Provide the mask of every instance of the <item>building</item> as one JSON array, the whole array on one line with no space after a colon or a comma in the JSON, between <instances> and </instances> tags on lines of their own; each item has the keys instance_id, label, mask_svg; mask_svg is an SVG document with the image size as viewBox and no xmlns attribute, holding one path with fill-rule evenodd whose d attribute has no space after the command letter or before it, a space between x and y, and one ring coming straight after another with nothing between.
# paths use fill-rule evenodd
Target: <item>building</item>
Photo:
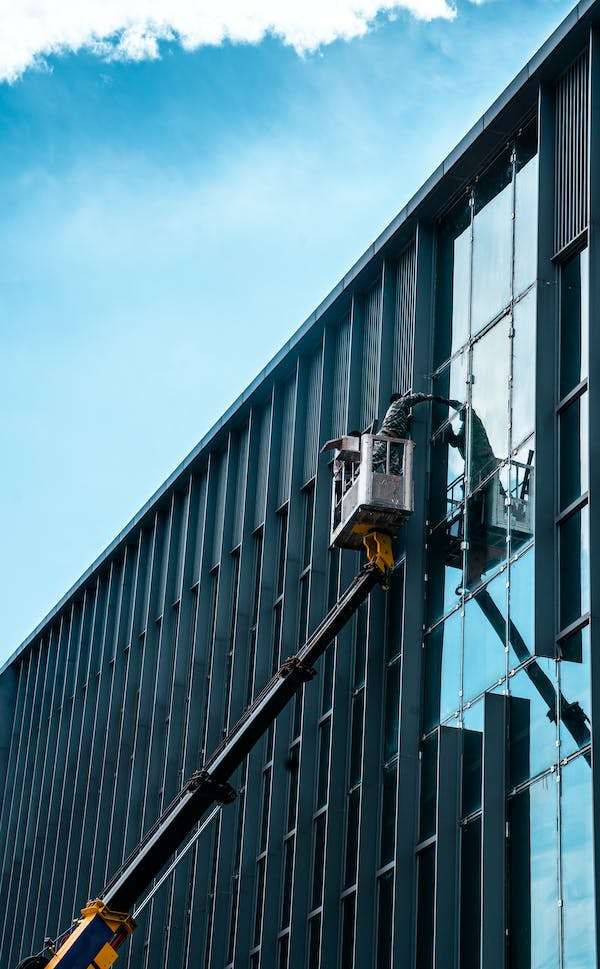
<instances>
[{"instance_id":1,"label":"building","mask_svg":"<svg viewBox=\"0 0 600 969\"><path fill-rule=\"evenodd\" d=\"M391 391L428 390L454 398L456 406L415 409L415 508L399 549L402 562L388 597L377 590L322 661L319 677L253 752L235 783L240 796L215 819L145 911L122 964L133 967L368 969L591 969L597 965L600 856L600 745L600 624L600 561L589 554L600 542L600 504L590 500L590 481L600 480L600 349L594 341L600 304L600 0L583 0L402 212L152 499L6 663L0 674L0 755L4 782L0 825L0 961L8 968L66 927L89 895L93 896L279 663L296 648L358 568L357 554L329 550L330 470L318 444L346 429L367 426L383 411Z\"/></svg>"}]
</instances>

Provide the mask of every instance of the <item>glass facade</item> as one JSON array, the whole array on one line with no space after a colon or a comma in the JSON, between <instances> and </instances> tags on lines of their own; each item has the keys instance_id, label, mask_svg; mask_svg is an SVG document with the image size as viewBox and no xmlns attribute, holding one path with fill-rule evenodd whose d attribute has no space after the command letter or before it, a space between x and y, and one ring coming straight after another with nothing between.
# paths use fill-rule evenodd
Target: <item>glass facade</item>
<instances>
[{"instance_id":1,"label":"glass facade","mask_svg":"<svg viewBox=\"0 0 600 969\"><path fill-rule=\"evenodd\" d=\"M361 568L361 554L329 547L331 466L320 445L382 416L391 394L409 389L435 396L413 412L415 511L396 543L398 563L387 591L374 590L317 664L317 678L303 687L231 779L239 795L207 828L142 914L123 965L176 969L347 969L594 969L597 963L593 750L598 655L594 637L594 418L594 235L587 232L588 91L574 91L592 77L585 57L572 64L575 43L565 49L567 80L529 81L447 170L425 205L385 236L228 415L0 673L0 810L0 964L12 966L70 923L75 912L103 883L285 660L297 651Z\"/></svg>"}]
</instances>

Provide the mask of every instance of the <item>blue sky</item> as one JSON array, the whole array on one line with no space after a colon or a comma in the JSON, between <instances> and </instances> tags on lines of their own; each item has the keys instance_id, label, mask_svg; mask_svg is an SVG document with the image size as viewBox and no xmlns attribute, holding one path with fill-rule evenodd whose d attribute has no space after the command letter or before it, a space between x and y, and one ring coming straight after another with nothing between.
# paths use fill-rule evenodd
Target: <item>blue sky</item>
<instances>
[{"instance_id":1,"label":"blue sky","mask_svg":"<svg viewBox=\"0 0 600 969\"><path fill-rule=\"evenodd\" d=\"M12 651L138 509L371 242L571 8L571 0L458 0L454 18L416 19L403 9L377 17L363 36L335 41L304 53L277 38L184 49L176 37L116 58L104 47L50 55L32 68L13 70L11 82L0 83L0 318L2 322L1 386L3 394L1 508L3 545L0 567L0 661ZM423 6L443 6L445 0L422 0Z\"/></svg>"}]
</instances>

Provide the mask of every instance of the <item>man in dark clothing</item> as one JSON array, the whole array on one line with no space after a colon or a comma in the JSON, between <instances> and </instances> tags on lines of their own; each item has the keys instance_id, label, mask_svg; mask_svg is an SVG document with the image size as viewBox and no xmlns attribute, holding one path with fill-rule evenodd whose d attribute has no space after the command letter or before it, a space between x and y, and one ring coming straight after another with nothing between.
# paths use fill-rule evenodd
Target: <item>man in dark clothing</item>
<instances>
[{"instance_id":1,"label":"man in dark clothing","mask_svg":"<svg viewBox=\"0 0 600 969\"><path fill-rule=\"evenodd\" d=\"M445 404L451 406L452 402L446 398L431 394L417 393L407 393L403 395L397 394L391 395L390 402L377 436L405 439L409 437L412 423L412 409L421 403L434 402ZM377 440L373 447L373 470L384 474L386 463L386 443ZM394 474L402 473L402 446L392 445L390 452L390 460L389 473Z\"/></svg>"}]
</instances>

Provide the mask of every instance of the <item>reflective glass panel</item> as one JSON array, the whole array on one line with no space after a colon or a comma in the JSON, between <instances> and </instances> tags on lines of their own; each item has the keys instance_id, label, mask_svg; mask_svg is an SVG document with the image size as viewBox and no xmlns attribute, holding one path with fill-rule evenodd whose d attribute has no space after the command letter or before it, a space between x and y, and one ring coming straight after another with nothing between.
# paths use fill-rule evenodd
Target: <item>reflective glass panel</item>
<instances>
[{"instance_id":1,"label":"reflective glass panel","mask_svg":"<svg viewBox=\"0 0 600 969\"><path fill-rule=\"evenodd\" d=\"M437 396L451 400L459 404L465 404L467 399L467 380L469 355L466 349L453 357L449 364L433 378L433 393ZM456 409L440 402L434 402L432 406L432 428L437 428L454 415Z\"/></svg>"},{"instance_id":2,"label":"reflective glass panel","mask_svg":"<svg viewBox=\"0 0 600 969\"><path fill-rule=\"evenodd\" d=\"M468 331L470 278L470 264L471 210L466 197L445 220L438 229L437 252L436 301L436 319L435 364L437 366L446 360L468 340Z\"/></svg>"},{"instance_id":3,"label":"reflective glass panel","mask_svg":"<svg viewBox=\"0 0 600 969\"><path fill-rule=\"evenodd\" d=\"M438 736L436 732L423 743L421 758L420 785L420 808L419 841L425 840L435 833L436 824L437 760Z\"/></svg>"},{"instance_id":4,"label":"reflective glass panel","mask_svg":"<svg viewBox=\"0 0 600 969\"><path fill-rule=\"evenodd\" d=\"M481 816L472 821L461 829L461 879L460 902L461 907L460 920L460 969L480 969L481 916Z\"/></svg>"},{"instance_id":5,"label":"reflective glass panel","mask_svg":"<svg viewBox=\"0 0 600 969\"><path fill-rule=\"evenodd\" d=\"M593 857L594 850L593 837L591 767L584 757L579 757L563 769L561 789L561 829L564 965L570 969L587 969L596 965Z\"/></svg>"},{"instance_id":6,"label":"reflective glass panel","mask_svg":"<svg viewBox=\"0 0 600 969\"><path fill-rule=\"evenodd\" d=\"M481 486L470 497L467 502L467 523L466 588L473 589L493 575L506 559L508 550L508 517L506 501L508 491L509 473L509 465L503 465Z\"/></svg>"},{"instance_id":7,"label":"reflective glass panel","mask_svg":"<svg viewBox=\"0 0 600 969\"><path fill-rule=\"evenodd\" d=\"M354 947L356 896L353 894L344 898L342 902L342 929L341 952L341 965L348 966L354 965Z\"/></svg>"},{"instance_id":8,"label":"reflective glass panel","mask_svg":"<svg viewBox=\"0 0 600 969\"><path fill-rule=\"evenodd\" d=\"M559 533L560 561L560 625L563 630L581 616L589 611L589 515L587 505L560 524Z\"/></svg>"},{"instance_id":9,"label":"reflective glass panel","mask_svg":"<svg viewBox=\"0 0 600 969\"><path fill-rule=\"evenodd\" d=\"M436 524L448 517L456 515L459 511L465 495L465 470L464 423L459 416L438 431L433 439L431 451L430 516L431 523Z\"/></svg>"},{"instance_id":10,"label":"reflective glass panel","mask_svg":"<svg viewBox=\"0 0 600 969\"><path fill-rule=\"evenodd\" d=\"M535 382L536 360L536 290L532 289L514 306L513 321L514 334L513 341L512 413L512 449L517 446L535 430Z\"/></svg>"},{"instance_id":11,"label":"reflective glass panel","mask_svg":"<svg viewBox=\"0 0 600 969\"><path fill-rule=\"evenodd\" d=\"M433 969L434 910L435 854L435 846L431 845L418 855L418 872L417 941L417 960L416 965L421 969Z\"/></svg>"},{"instance_id":12,"label":"reflective glass panel","mask_svg":"<svg viewBox=\"0 0 600 969\"><path fill-rule=\"evenodd\" d=\"M557 786L555 775L550 775L510 800L509 807L509 969L554 969L559 965L558 902Z\"/></svg>"},{"instance_id":13,"label":"reflective glass panel","mask_svg":"<svg viewBox=\"0 0 600 969\"><path fill-rule=\"evenodd\" d=\"M395 763L383 770L383 782L381 824L380 866L383 866L394 859L396 818L396 809L397 765Z\"/></svg>"},{"instance_id":14,"label":"reflective glass panel","mask_svg":"<svg viewBox=\"0 0 600 969\"><path fill-rule=\"evenodd\" d=\"M510 701L509 708L510 768L509 772L511 785L517 785L540 773L558 761L559 752L556 745L558 736L556 723L557 711L557 691L555 663L541 658L532 662L509 680Z\"/></svg>"},{"instance_id":15,"label":"reflective glass panel","mask_svg":"<svg viewBox=\"0 0 600 969\"><path fill-rule=\"evenodd\" d=\"M461 677L461 642L462 620L459 610L431 632L426 641L424 715L424 729L429 730L438 723L448 718L458 709Z\"/></svg>"},{"instance_id":16,"label":"reflective glass panel","mask_svg":"<svg viewBox=\"0 0 600 969\"><path fill-rule=\"evenodd\" d=\"M559 422L560 465L560 509L565 509L588 490L588 457L589 449L588 416L588 394L584 393L560 413Z\"/></svg>"},{"instance_id":17,"label":"reflective glass panel","mask_svg":"<svg viewBox=\"0 0 600 969\"><path fill-rule=\"evenodd\" d=\"M379 878L378 883L379 890L378 907L377 948L376 969L389 969L392 963L393 913L394 889L394 872L390 871Z\"/></svg>"},{"instance_id":18,"label":"reflective glass panel","mask_svg":"<svg viewBox=\"0 0 600 969\"><path fill-rule=\"evenodd\" d=\"M316 810L326 804L328 791L329 763L330 740L331 728L331 721L330 719L321 725L319 733L319 756L317 786L317 799Z\"/></svg>"},{"instance_id":19,"label":"reflective glass panel","mask_svg":"<svg viewBox=\"0 0 600 969\"><path fill-rule=\"evenodd\" d=\"M559 666L561 692L560 701L561 714L560 723L561 757L568 756L591 742L591 693L590 670L590 630L588 626L560 643L561 660Z\"/></svg>"},{"instance_id":20,"label":"reflective glass panel","mask_svg":"<svg viewBox=\"0 0 600 969\"><path fill-rule=\"evenodd\" d=\"M457 605L460 599L463 582L463 573L462 569L463 553L461 546L463 538L463 517L461 511L449 523L434 530L429 538L428 577L428 620L430 625Z\"/></svg>"},{"instance_id":21,"label":"reflective glass panel","mask_svg":"<svg viewBox=\"0 0 600 969\"><path fill-rule=\"evenodd\" d=\"M475 210L473 229L472 334L476 333L488 322L500 313L510 303L512 283L512 168L509 157L505 154L480 179L475 192Z\"/></svg>"},{"instance_id":22,"label":"reflective glass panel","mask_svg":"<svg viewBox=\"0 0 600 969\"><path fill-rule=\"evenodd\" d=\"M312 909L318 907L321 903L322 899L323 877L325 858L326 830L326 816L324 812L315 820L313 828L313 869L312 892Z\"/></svg>"},{"instance_id":23,"label":"reflective glass panel","mask_svg":"<svg viewBox=\"0 0 600 969\"><path fill-rule=\"evenodd\" d=\"M503 573L477 593L465 606L464 640L463 700L467 701L496 685L506 672L506 656L505 652L507 607L506 574Z\"/></svg>"},{"instance_id":24,"label":"reflective glass panel","mask_svg":"<svg viewBox=\"0 0 600 969\"><path fill-rule=\"evenodd\" d=\"M514 669L527 661L534 652L534 553L532 548L510 565L509 616L509 668Z\"/></svg>"},{"instance_id":25,"label":"reflective glass panel","mask_svg":"<svg viewBox=\"0 0 600 969\"><path fill-rule=\"evenodd\" d=\"M357 788L350 793L348 800L347 830L346 843L344 888L349 888L356 883L359 827L360 811L360 788Z\"/></svg>"},{"instance_id":26,"label":"reflective glass panel","mask_svg":"<svg viewBox=\"0 0 600 969\"><path fill-rule=\"evenodd\" d=\"M364 712L364 690L362 690L353 697L352 706L351 736L350 765L349 782L351 787L360 782L362 769L363 714Z\"/></svg>"},{"instance_id":27,"label":"reflective glass panel","mask_svg":"<svg viewBox=\"0 0 600 969\"><path fill-rule=\"evenodd\" d=\"M483 699L464 710L463 750L462 805L462 816L467 815L481 808L482 784L482 757L484 714L484 708Z\"/></svg>"},{"instance_id":28,"label":"reflective glass panel","mask_svg":"<svg viewBox=\"0 0 600 969\"><path fill-rule=\"evenodd\" d=\"M588 302L589 298L588 273L588 253L587 248L568 262L562 268L561 281L560 362L560 393L561 399L588 375L588 355L589 321Z\"/></svg>"},{"instance_id":29,"label":"reflective glass panel","mask_svg":"<svg viewBox=\"0 0 600 969\"><path fill-rule=\"evenodd\" d=\"M498 465L501 460L507 456L509 443L509 375L510 361L509 318L507 317L498 323L474 345L472 369L473 373L472 404L470 419L469 471L471 490L475 489Z\"/></svg>"},{"instance_id":30,"label":"reflective glass panel","mask_svg":"<svg viewBox=\"0 0 600 969\"><path fill-rule=\"evenodd\" d=\"M514 287L516 295L520 294L535 280L537 273L537 231L538 215L537 211L538 189L538 160L536 155L517 172L516 178Z\"/></svg>"},{"instance_id":31,"label":"reflective glass panel","mask_svg":"<svg viewBox=\"0 0 600 969\"><path fill-rule=\"evenodd\" d=\"M399 700L400 680L400 665L397 661L387 668L386 677L385 700L384 733L384 759L386 762L398 751Z\"/></svg>"},{"instance_id":32,"label":"reflective glass panel","mask_svg":"<svg viewBox=\"0 0 600 969\"><path fill-rule=\"evenodd\" d=\"M532 437L512 456L510 470L510 491L509 522L511 555L529 542L533 538L535 521L535 441Z\"/></svg>"},{"instance_id":33,"label":"reflective glass panel","mask_svg":"<svg viewBox=\"0 0 600 969\"><path fill-rule=\"evenodd\" d=\"M308 965L309 969L319 969L320 946L321 930L321 916L318 915L309 922L309 956Z\"/></svg>"}]
</instances>

